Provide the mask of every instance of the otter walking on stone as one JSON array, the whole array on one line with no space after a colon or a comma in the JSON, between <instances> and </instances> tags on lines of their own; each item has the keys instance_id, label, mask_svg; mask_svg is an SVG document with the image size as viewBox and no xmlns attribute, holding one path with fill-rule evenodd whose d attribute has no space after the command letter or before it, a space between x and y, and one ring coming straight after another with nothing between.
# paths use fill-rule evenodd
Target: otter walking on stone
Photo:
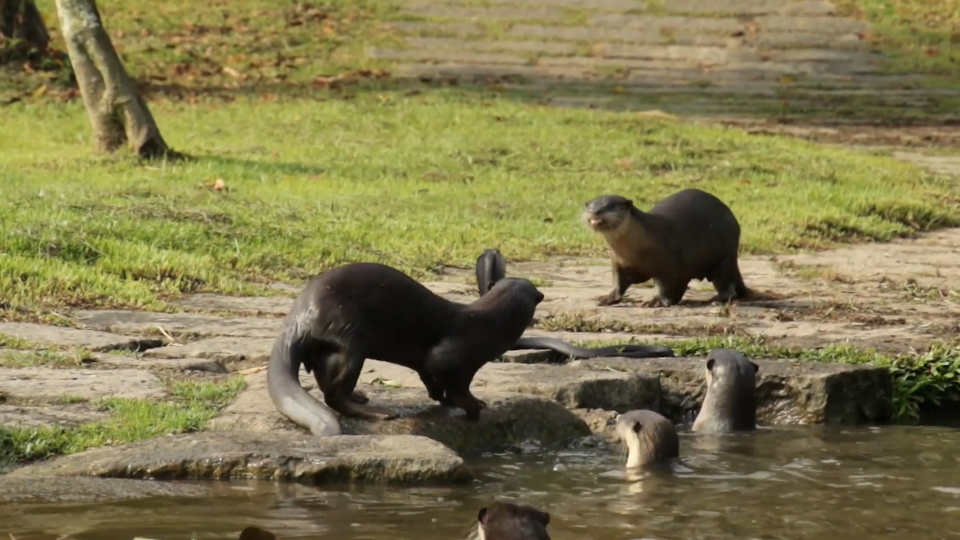
<instances>
[{"instance_id":1,"label":"otter walking on stone","mask_svg":"<svg viewBox=\"0 0 960 540\"><path fill-rule=\"evenodd\" d=\"M592 348L579 347L555 338L541 337L522 337L510 347L511 350L526 349L549 349L575 359L582 359L604 357L627 357L632 358L675 357L674 351L667 346L647 345L627 345ZM479 293L482 297L500 280L506 278L506 261L498 249L486 249L477 260L475 269Z\"/></svg>"},{"instance_id":2,"label":"otter walking on stone","mask_svg":"<svg viewBox=\"0 0 960 540\"><path fill-rule=\"evenodd\" d=\"M619 303L629 286L653 279L658 289L657 297L644 303L648 306L668 307L680 303L692 279L709 280L717 290L717 299L725 302L734 297L744 298L748 293L738 266L738 255L741 230L738 221L728 206L713 195L698 189L684 189L662 200L646 212L637 209L631 200L618 195L606 195L595 198L586 203L582 218L589 227L603 236L610 247L614 286L612 291L598 300L601 307Z\"/></svg>"},{"instance_id":3,"label":"otter walking on stone","mask_svg":"<svg viewBox=\"0 0 960 540\"><path fill-rule=\"evenodd\" d=\"M481 508L478 514L477 532L479 540L551 540L546 528L550 520L550 514L527 505L519 505L507 502L497 501L487 507Z\"/></svg>"},{"instance_id":4,"label":"otter walking on stone","mask_svg":"<svg viewBox=\"0 0 960 540\"><path fill-rule=\"evenodd\" d=\"M626 445L628 452L626 468L637 468L666 465L671 459L679 458L679 438L673 422L658 413L648 410L633 410L616 416L616 431L621 441Z\"/></svg>"},{"instance_id":5,"label":"otter walking on stone","mask_svg":"<svg viewBox=\"0 0 960 540\"><path fill-rule=\"evenodd\" d=\"M498 281L487 294L468 305L445 300L399 270L378 263L355 263L339 267L312 278L293 305L274 344L268 366L268 389L272 402L283 415L317 435L340 435L339 423L329 408L345 416L381 420L393 418L398 414L391 409L367 405L367 398L354 391L366 358L404 365L418 373L430 397L445 406L457 406L464 410L468 419L477 420L484 403L472 395L469 387L477 371L484 365L509 350L530 323L543 296L529 280L514 278ZM307 393L299 383L298 373L301 365L315 377L328 408Z\"/></svg>"},{"instance_id":6,"label":"otter walking on stone","mask_svg":"<svg viewBox=\"0 0 960 540\"><path fill-rule=\"evenodd\" d=\"M756 376L759 370L759 366L745 357L741 352L732 349L723 348L711 350L708 354L705 365L705 373L707 388L702 406L692 426L692 431L718 433L740 431L748 431L756 429Z\"/></svg>"}]
</instances>

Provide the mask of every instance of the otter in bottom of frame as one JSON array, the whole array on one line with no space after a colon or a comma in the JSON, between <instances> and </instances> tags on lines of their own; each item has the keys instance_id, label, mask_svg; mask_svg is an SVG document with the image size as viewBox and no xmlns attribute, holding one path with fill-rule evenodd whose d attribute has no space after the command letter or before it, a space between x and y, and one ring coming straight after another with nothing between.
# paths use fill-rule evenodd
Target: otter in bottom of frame
<instances>
[{"instance_id":1,"label":"otter in bottom of frame","mask_svg":"<svg viewBox=\"0 0 960 540\"><path fill-rule=\"evenodd\" d=\"M543 296L529 280L515 278L501 280L487 294L470 304L455 303L439 296L399 270L378 263L355 263L336 268L312 278L293 305L274 344L268 366L268 391L273 403L284 416L317 435L329 436L341 434L339 423L330 409L348 417L384 420L396 417L397 411L367 404L368 399L355 391L365 360L369 358L405 366L417 372L431 399L444 405L462 407L468 420L477 420L485 403L474 397L469 388L476 373L484 365L509 350L530 323ZM298 373L301 365L315 377L328 408L305 391L299 383Z\"/></svg>"},{"instance_id":2,"label":"otter in bottom of frame","mask_svg":"<svg viewBox=\"0 0 960 540\"><path fill-rule=\"evenodd\" d=\"M497 501L487 507L481 508L478 514L477 525L478 536L479 540L551 540L546 528L550 521L550 514L528 505L521 505L501 501Z\"/></svg>"}]
</instances>

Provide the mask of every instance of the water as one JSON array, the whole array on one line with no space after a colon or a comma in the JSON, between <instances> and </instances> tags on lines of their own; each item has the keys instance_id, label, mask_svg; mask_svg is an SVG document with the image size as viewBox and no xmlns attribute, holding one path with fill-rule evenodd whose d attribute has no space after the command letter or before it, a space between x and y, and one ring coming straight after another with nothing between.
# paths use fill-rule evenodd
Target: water
<instances>
[{"instance_id":1,"label":"water","mask_svg":"<svg viewBox=\"0 0 960 540\"><path fill-rule=\"evenodd\" d=\"M282 539L311 538L354 540L453 540L466 538L474 528L477 510L495 497L511 497L550 511L552 539L605 540L732 538L743 539L787 539L892 538L915 539L960 538L960 429L893 426L880 428L777 427L752 433L717 437L681 433L682 464L669 473L658 475L625 474L621 447L584 448L532 455L495 455L470 462L479 480L468 486L419 488L371 486L316 487L266 483L217 483L218 496L208 499L138 501L114 504L0 506L0 534L12 533L17 540L52 539L67 533L79 540L131 540L135 535L158 539L235 539L243 526L256 525L277 533Z\"/></svg>"}]
</instances>

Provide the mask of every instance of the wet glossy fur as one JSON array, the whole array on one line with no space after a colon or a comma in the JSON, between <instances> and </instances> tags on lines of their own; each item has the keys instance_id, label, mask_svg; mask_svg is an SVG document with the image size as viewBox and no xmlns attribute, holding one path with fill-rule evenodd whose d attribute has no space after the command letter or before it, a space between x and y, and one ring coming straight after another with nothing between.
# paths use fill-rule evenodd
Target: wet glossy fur
<instances>
[{"instance_id":1,"label":"wet glossy fur","mask_svg":"<svg viewBox=\"0 0 960 540\"><path fill-rule=\"evenodd\" d=\"M581 219L593 230L603 236L610 247L614 286L610 293L599 299L600 306L617 304L630 286L654 279L659 294L646 305L673 306L681 301L692 279L709 280L717 289L717 299L723 301L746 297L748 293L738 266L740 225L729 207L713 195L698 189L685 189L667 197L646 212L638 210L630 199L617 195L604 195L587 202Z\"/></svg>"},{"instance_id":2,"label":"wet glossy fur","mask_svg":"<svg viewBox=\"0 0 960 540\"><path fill-rule=\"evenodd\" d=\"M444 299L397 269L375 263L355 263L336 268L311 280L294 304L275 343L268 367L268 387L271 398L279 411L296 423L319 435L335 435L340 432L336 416L299 386L298 373L301 365L314 376L328 406L343 415L378 420L393 418L397 413L390 409L366 405L366 398L354 391L365 360L369 358L406 366L418 373L431 398L446 406L457 406L465 410L467 419L476 420L485 404L473 396L469 387L477 371L486 363L503 354L523 334L543 296L532 283L524 279L505 279L497 282L488 293L471 304L461 304Z\"/></svg>"},{"instance_id":3,"label":"wet glossy fur","mask_svg":"<svg viewBox=\"0 0 960 540\"><path fill-rule=\"evenodd\" d=\"M527 505L519 505L507 502L497 501L479 511L477 527L479 540L551 540L546 528L550 520L550 514Z\"/></svg>"},{"instance_id":4,"label":"wet glossy fur","mask_svg":"<svg viewBox=\"0 0 960 540\"><path fill-rule=\"evenodd\" d=\"M693 431L718 433L755 430L756 426L756 377L760 367L745 357L741 352L731 349L714 349L709 352L705 364L705 373L707 389L703 404L693 424Z\"/></svg>"},{"instance_id":5,"label":"wet glossy fur","mask_svg":"<svg viewBox=\"0 0 960 540\"><path fill-rule=\"evenodd\" d=\"M626 464L626 468L635 468L666 465L671 459L679 458L679 438L675 427L672 421L653 411L647 410L634 410L616 416L616 431L621 441L627 446L628 456Z\"/></svg>"}]
</instances>

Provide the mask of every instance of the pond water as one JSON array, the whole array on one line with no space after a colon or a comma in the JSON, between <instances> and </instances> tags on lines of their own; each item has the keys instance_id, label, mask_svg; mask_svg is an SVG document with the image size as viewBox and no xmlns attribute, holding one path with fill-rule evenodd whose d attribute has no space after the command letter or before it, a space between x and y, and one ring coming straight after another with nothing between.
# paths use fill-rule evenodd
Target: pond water
<instances>
[{"instance_id":1,"label":"pond water","mask_svg":"<svg viewBox=\"0 0 960 540\"><path fill-rule=\"evenodd\" d=\"M457 540L472 534L478 509L497 497L513 498L551 512L550 532L553 540L712 539L831 539L876 537L914 539L960 538L960 430L941 427L826 428L817 426L764 428L754 433L716 436L681 433L682 463L669 473L656 475L625 474L621 447L586 447L556 452L488 456L470 461L478 480L468 486L417 488L370 486L315 487L291 484L217 482L218 496L208 499L169 499L108 504L34 505L3 505L0 509L0 534L11 533L17 540L52 539L67 533L79 540L130 540L136 536L158 539L236 539L243 526L256 525L277 533L282 539L403 540Z\"/></svg>"}]
</instances>

